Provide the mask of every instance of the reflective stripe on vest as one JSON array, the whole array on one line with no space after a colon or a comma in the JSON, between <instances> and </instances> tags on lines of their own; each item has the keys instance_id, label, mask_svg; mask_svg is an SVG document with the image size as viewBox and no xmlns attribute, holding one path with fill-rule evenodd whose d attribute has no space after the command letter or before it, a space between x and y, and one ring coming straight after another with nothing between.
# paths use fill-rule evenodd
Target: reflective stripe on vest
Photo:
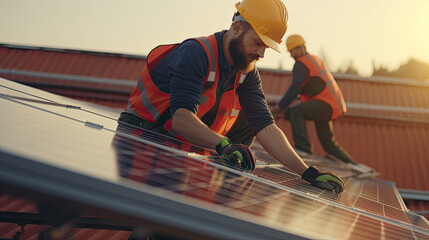
<instances>
[{"instance_id":1,"label":"reflective stripe on vest","mask_svg":"<svg viewBox=\"0 0 429 240\"><path fill-rule=\"evenodd\" d=\"M158 88L151 78L150 73L149 73L163 57L173 50L178 44L171 45L166 45L158 46L149 53L147 62L144 67L141 73L136 86L133 90L130 96L126 112L138 116L147 121L154 123L156 122L169 106L169 101L170 95L158 89Z\"/></svg>"},{"instance_id":2,"label":"reflective stripe on vest","mask_svg":"<svg viewBox=\"0 0 429 240\"><path fill-rule=\"evenodd\" d=\"M236 109L232 109L231 114L230 115L234 117L237 117L239 114L240 110Z\"/></svg>"},{"instance_id":3,"label":"reflective stripe on vest","mask_svg":"<svg viewBox=\"0 0 429 240\"><path fill-rule=\"evenodd\" d=\"M201 38L196 38L200 41L207 47L206 50L207 52L207 49L209 53L208 55L210 58L209 62L210 66L209 77L208 75L207 82L213 82L215 81L216 69L216 65L210 63L214 63L216 62L214 52L210 42L207 38L199 37Z\"/></svg>"},{"instance_id":4,"label":"reflective stripe on vest","mask_svg":"<svg viewBox=\"0 0 429 240\"><path fill-rule=\"evenodd\" d=\"M343 113L346 112L346 106L340 89L338 85L330 72L326 68L321 60L314 56L309 54L300 57L296 60L301 62L308 68L309 72L309 77L303 81L303 87L311 77L318 77L324 81L326 85L324 89L320 93L316 95L311 97L304 95L301 96L301 101L318 100L324 101L330 105L332 109L331 119L334 119L338 117Z\"/></svg>"},{"instance_id":5,"label":"reflective stripe on vest","mask_svg":"<svg viewBox=\"0 0 429 240\"><path fill-rule=\"evenodd\" d=\"M243 83L245 79L247 76L247 74L243 73L242 73L240 77L239 84Z\"/></svg>"},{"instance_id":6,"label":"reflective stripe on vest","mask_svg":"<svg viewBox=\"0 0 429 240\"><path fill-rule=\"evenodd\" d=\"M220 101L218 110L216 115L216 119L210 127L212 130L217 132L223 135L226 135L236 121L239 114L241 108L236 90L240 83L244 82L246 76L245 74L237 73L236 78L234 84L234 88L224 93Z\"/></svg>"}]
</instances>

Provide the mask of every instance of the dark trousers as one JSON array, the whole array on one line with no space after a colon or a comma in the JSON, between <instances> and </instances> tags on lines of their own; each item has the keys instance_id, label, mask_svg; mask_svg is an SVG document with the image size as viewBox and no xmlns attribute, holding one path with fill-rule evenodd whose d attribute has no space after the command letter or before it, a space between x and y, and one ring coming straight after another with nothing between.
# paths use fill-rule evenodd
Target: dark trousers
<instances>
[{"instance_id":1,"label":"dark trousers","mask_svg":"<svg viewBox=\"0 0 429 240\"><path fill-rule=\"evenodd\" d=\"M333 125L331 120L330 120L332 112L330 105L322 101L316 100L305 102L303 102L293 107L289 108L285 114L286 118L290 121L295 144L295 148L312 154L311 145L308 136L306 125L306 120L310 120L314 121L319 141L326 152L347 163L350 162L354 162L351 156L337 143L333 134Z\"/></svg>"},{"instance_id":2,"label":"dark trousers","mask_svg":"<svg viewBox=\"0 0 429 240\"><path fill-rule=\"evenodd\" d=\"M242 111L241 111L236 121L226 135L230 139L232 143L237 144L243 144L249 146L254 142L255 136L253 132L248 123L247 119ZM134 125L138 127L156 132L167 136L172 137L163 127L164 126L153 123L147 121L134 115L130 114L126 112L122 112L118 120L124 122Z\"/></svg>"}]
</instances>

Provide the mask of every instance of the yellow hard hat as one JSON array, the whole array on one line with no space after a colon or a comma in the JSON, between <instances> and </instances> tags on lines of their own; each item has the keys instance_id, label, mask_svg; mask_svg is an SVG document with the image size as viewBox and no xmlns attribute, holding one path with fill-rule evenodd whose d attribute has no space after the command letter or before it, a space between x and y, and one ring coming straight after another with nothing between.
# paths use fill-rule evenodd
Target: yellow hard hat
<instances>
[{"instance_id":1,"label":"yellow hard hat","mask_svg":"<svg viewBox=\"0 0 429 240\"><path fill-rule=\"evenodd\" d=\"M281 0L244 0L235 4L236 7L241 16L249 23L264 43L269 47L277 51L277 52L281 52L281 48L280 44L285 33L287 29L288 23L288 14L287 10L285 6Z\"/></svg>"},{"instance_id":2,"label":"yellow hard hat","mask_svg":"<svg viewBox=\"0 0 429 240\"><path fill-rule=\"evenodd\" d=\"M286 41L287 50L290 51L290 50L302 45L306 43L302 36L296 34L288 37Z\"/></svg>"}]
</instances>

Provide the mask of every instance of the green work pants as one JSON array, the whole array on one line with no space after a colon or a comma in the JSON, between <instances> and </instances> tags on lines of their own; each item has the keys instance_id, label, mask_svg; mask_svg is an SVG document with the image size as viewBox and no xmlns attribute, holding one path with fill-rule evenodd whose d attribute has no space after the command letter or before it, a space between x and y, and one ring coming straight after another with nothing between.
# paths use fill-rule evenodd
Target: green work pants
<instances>
[{"instance_id":1,"label":"green work pants","mask_svg":"<svg viewBox=\"0 0 429 240\"><path fill-rule=\"evenodd\" d=\"M311 100L313 101L303 102L293 107L289 108L285 114L286 118L290 121L292 129L293 137L295 144L295 148L305 152L312 153L311 146L308 136L306 125L306 120L314 121L319 141L326 152L347 163L354 162L351 156L337 143L333 134L333 125L331 120L332 110L329 104L318 100Z\"/></svg>"}]
</instances>

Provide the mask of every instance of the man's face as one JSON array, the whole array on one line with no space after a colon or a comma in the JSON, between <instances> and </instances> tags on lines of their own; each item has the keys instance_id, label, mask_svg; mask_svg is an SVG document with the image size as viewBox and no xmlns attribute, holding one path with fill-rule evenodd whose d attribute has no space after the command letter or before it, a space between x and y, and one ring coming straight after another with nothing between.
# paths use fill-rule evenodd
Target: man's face
<instances>
[{"instance_id":1,"label":"man's face","mask_svg":"<svg viewBox=\"0 0 429 240\"><path fill-rule=\"evenodd\" d=\"M267 46L265 45L253 29L249 29L246 31L244 31L237 37L230 42L229 49L232 59L234 63L234 67L242 71L249 71L254 69L254 63L260 59L264 57L264 53Z\"/></svg>"},{"instance_id":2,"label":"man's face","mask_svg":"<svg viewBox=\"0 0 429 240\"><path fill-rule=\"evenodd\" d=\"M289 51L292 58L293 57L295 59L297 59L300 55L300 50L299 50L300 48L298 47L296 48L294 48Z\"/></svg>"}]
</instances>

